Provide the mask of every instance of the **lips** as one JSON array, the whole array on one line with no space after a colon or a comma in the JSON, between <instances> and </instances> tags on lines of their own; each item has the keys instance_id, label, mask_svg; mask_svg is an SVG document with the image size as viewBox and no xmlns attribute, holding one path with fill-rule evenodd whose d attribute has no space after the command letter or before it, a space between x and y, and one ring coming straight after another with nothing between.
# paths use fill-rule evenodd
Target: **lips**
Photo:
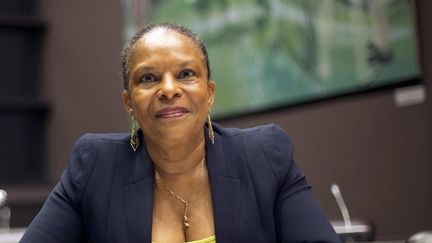
<instances>
[{"instance_id":1,"label":"lips","mask_svg":"<svg viewBox=\"0 0 432 243\"><path fill-rule=\"evenodd\" d=\"M185 108L181 107L173 107L171 108L166 108L158 111L155 116L157 118L164 119L175 118L180 117L187 113L189 113L189 110Z\"/></svg>"}]
</instances>

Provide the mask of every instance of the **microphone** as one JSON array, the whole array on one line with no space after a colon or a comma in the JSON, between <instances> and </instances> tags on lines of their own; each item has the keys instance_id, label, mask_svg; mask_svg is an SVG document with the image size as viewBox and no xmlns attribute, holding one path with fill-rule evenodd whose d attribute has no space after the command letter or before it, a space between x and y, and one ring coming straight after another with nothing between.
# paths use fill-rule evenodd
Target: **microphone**
<instances>
[{"instance_id":1,"label":"microphone","mask_svg":"<svg viewBox=\"0 0 432 243\"><path fill-rule=\"evenodd\" d=\"M339 221L332 221L331 223L335 231L339 236L342 242L372 241L374 237L374 228L369 224L363 221L352 221L347 208L341 192L337 184L333 184L331 187L331 191L336 200L338 206L343 218L343 224Z\"/></svg>"},{"instance_id":2,"label":"microphone","mask_svg":"<svg viewBox=\"0 0 432 243\"><path fill-rule=\"evenodd\" d=\"M0 189L0 208L4 206L6 204L7 198L7 192L4 190Z\"/></svg>"},{"instance_id":3,"label":"microphone","mask_svg":"<svg viewBox=\"0 0 432 243\"><path fill-rule=\"evenodd\" d=\"M337 184L333 184L331 187L331 191L336 200L343 217L345 226L347 227L351 227L351 221L349 213L343 198L340 191L339 187Z\"/></svg>"},{"instance_id":4,"label":"microphone","mask_svg":"<svg viewBox=\"0 0 432 243\"><path fill-rule=\"evenodd\" d=\"M5 206L7 201L7 192L4 190L0 189L0 232L6 230L6 232L8 232L10 227L10 223L11 211L9 207Z\"/></svg>"}]
</instances>

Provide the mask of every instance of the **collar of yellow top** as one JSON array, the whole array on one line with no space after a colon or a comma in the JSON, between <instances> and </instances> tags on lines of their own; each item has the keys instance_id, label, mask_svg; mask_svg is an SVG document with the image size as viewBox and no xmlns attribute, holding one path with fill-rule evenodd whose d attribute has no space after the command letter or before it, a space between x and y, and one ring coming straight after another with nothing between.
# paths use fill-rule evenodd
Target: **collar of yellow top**
<instances>
[{"instance_id":1,"label":"collar of yellow top","mask_svg":"<svg viewBox=\"0 0 432 243\"><path fill-rule=\"evenodd\" d=\"M216 243L216 238L214 234L213 236L211 236L207 238L199 240L193 241L189 241L184 243ZM153 242L151 243L155 243L157 242Z\"/></svg>"}]
</instances>

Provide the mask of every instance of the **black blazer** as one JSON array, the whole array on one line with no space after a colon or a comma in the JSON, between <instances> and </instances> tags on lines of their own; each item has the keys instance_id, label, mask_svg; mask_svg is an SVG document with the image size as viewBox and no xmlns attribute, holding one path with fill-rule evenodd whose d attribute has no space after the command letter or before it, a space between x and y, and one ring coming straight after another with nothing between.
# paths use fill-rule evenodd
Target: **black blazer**
<instances>
[{"instance_id":1,"label":"black blazer","mask_svg":"<svg viewBox=\"0 0 432 243\"><path fill-rule=\"evenodd\" d=\"M270 125L247 129L227 129L214 124L215 143L211 144L206 135L206 152L213 205L216 237L216 242L339 242L338 238L313 196L303 174L293 160L293 146L289 138L281 128L275 125ZM144 146L140 146L138 151L134 152L129 146L129 134L87 134L78 140L71 153L69 165L42 208L29 227L20 242L25 243L52 243L102 242L135 243L151 242L152 211L154 174L152 162Z\"/></svg>"}]
</instances>

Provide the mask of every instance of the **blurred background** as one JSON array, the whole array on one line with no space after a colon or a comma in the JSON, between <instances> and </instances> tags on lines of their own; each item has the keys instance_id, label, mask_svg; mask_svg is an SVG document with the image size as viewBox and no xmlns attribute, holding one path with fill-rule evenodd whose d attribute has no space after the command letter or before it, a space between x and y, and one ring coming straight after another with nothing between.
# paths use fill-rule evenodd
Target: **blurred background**
<instances>
[{"instance_id":1,"label":"blurred background","mask_svg":"<svg viewBox=\"0 0 432 243\"><path fill-rule=\"evenodd\" d=\"M25 227L38 211L53 186L58 180L67 163L71 145L86 132L128 132L128 117L121 103L122 82L119 75L120 54L123 43L125 21L122 1L107 1L5 0L0 2L0 122L0 188L8 192L7 204L11 211L11 227ZM342 219L339 210L330 190L331 183L338 183L353 219L370 219L376 226L378 240L404 239L420 230L432 229L432 69L432 29L428 26L431 21L432 2L427 0L417 0L415 17L421 74L418 80L406 84L422 97L404 104L399 97L410 93L402 87L388 87L314 102L236 116L221 117L216 121L225 126L246 127L269 123L278 123L289 133L295 144L297 162L305 172L313 191L324 210L331 219Z\"/></svg>"},{"instance_id":2,"label":"blurred background","mask_svg":"<svg viewBox=\"0 0 432 243\"><path fill-rule=\"evenodd\" d=\"M216 92L216 102L212 109L213 118L224 118L243 115L281 107L292 106L320 99L359 92L408 81L419 78L419 67L417 59L417 39L414 6L411 1L403 0L227 0L216 1L196 0L154 0L150 1L136 0L123 0L124 30L125 41L144 25L151 22L167 22L178 23L192 28L206 44L212 66L212 76L217 82L218 88L221 92Z\"/></svg>"}]
</instances>

